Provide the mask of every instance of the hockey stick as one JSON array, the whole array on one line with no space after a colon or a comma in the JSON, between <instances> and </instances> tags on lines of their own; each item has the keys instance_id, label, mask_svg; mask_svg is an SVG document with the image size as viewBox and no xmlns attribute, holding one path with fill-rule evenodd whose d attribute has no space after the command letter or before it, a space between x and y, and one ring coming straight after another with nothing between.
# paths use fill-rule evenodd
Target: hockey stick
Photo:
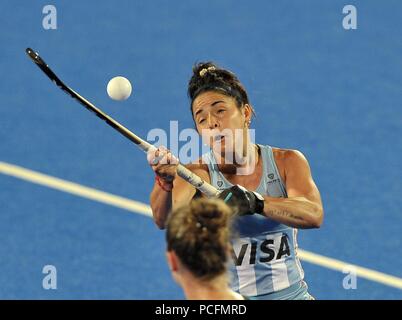
<instances>
[{"instance_id":1,"label":"hockey stick","mask_svg":"<svg viewBox=\"0 0 402 320\"><path fill-rule=\"evenodd\" d=\"M86 99L62 82L39 55L39 54L30 48L26 48L26 52L33 62L62 90L76 100L87 109L106 122L110 126L119 132L134 143L145 152L152 150L156 150L156 147L150 144L136 135L118 122L96 107ZM180 163L177 168L177 174L207 196L212 197L218 195L219 191L214 187L186 168Z\"/></svg>"}]
</instances>

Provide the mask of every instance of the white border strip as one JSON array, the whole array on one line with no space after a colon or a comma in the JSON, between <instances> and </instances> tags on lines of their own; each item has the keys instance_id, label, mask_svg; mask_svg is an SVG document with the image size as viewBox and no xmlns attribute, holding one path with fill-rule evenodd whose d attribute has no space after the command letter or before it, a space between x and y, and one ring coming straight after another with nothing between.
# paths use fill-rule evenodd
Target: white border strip
<instances>
[{"instance_id":1,"label":"white border strip","mask_svg":"<svg viewBox=\"0 0 402 320\"><path fill-rule=\"evenodd\" d=\"M95 189L87 187L71 182L30 170L11 164L0 162L0 173L58 190L103 203L137 213L152 217L152 212L150 207L145 204ZM357 276L379 283L396 288L402 289L402 279L394 276L358 266L303 250L298 249L298 254L301 259L307 262L338 271L350 270L352 267L356 272Z\"/></svg>"}]
</instances>

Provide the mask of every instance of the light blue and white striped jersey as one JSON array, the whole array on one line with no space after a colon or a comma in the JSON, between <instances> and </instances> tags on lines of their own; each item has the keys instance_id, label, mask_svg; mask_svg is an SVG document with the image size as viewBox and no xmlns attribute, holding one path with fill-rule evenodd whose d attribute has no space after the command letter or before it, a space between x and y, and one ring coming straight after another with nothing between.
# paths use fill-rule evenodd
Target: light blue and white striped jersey
<instances>
[{"instance_id":1,"label":"light blue and white striped jersey","mask_svg":"<svg viewBox=\"0 0 402 320\"><path fill-rule=\"evenodd\" d=\"M230 265L231 285L232 289L243 295L252 297L272 293L286 288L304 279L304 273L297 255L297 229L284 225L258 214L239 217L235 220L234 228L236 236L232 243L233 249L233 261ZM263 195L274 197L287 197L287 193L277 168L271 146L258 145L260 149L263 163L263 172L260 184L255 191ZM208 165L211 184L221 190L231 187L232 185L219 170L212 152L211 151L203 155L204 160Z\"/></svg>"}]
</instances>

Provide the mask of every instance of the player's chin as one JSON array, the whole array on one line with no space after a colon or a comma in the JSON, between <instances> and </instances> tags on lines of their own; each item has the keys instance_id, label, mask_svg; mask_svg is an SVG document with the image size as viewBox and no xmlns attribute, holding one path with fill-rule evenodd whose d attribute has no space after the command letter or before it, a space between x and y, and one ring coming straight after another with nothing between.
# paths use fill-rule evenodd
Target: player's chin
<instances>
[{"instance_id":1,"label":"player's chin","mask_svg":"<svg viewBox=\"0 0 402 320\"><path fill-rule=\"evenodd\" d=\"M219 143L215 143L213 146L214 151L219 154L223 156L227 155L229 153L233 153L234 148L233 148L234 146L230 144L227 145L224 140L219 141L221 142Z\"/></svg>"}]
</instances>

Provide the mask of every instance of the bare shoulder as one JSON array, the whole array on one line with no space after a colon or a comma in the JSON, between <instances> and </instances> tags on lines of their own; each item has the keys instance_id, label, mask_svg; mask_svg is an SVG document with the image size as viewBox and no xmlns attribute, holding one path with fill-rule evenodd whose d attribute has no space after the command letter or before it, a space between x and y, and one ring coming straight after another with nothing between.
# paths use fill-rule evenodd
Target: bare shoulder
<instances>
[{"instance_id":1,"label":"bare shoulder","mask_svg":"<svg viewBox=\"0 0 402 320\"><path fill-rule=\"evenodd\" d=\"M306 162L307 160L303 153L301 151L293 149L288 149L272 147L273 152L275 159L275 161L280 162L290 162L299 161Z\"/></svg>"},{"instance_id":2,"label":"bare shoulder","mask_svg":"<svg viewBox=\"0 0 402 320\"><path fill-rule=\"evenodd\" d=\"M281 175L285 182L290 168L308 167L308 162L306 158L303 153L298 150L293 149L289 149L279 148L273 147L272 149L274 156L276 164Z\"/></svg>"}]
</instances>

